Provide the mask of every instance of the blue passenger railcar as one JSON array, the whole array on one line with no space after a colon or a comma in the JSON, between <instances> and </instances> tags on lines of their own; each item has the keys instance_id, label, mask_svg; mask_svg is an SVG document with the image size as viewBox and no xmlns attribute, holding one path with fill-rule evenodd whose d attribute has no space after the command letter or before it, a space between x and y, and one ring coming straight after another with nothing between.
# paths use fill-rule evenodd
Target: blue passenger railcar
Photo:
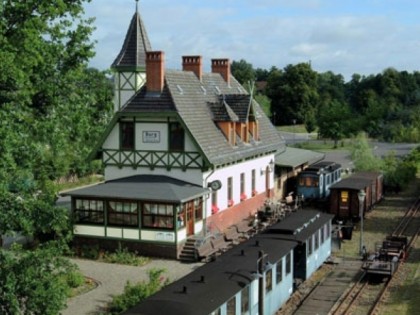
<instances>
[{"instance_id":1,"label":"blue passenger railcar","mask_svg":"<svg viewBox=\"0 0 420 315\"><path fill-rule=\"evenodd\" d=\"M303 210L298 212L296 216L292 216L287 220L282 221L270 227L267 233L281 235L283 239L298 242L294 250L294 278L304 280L308 279L327 259L331 254L331 227L333 215L327 214L312 210Z\"/></svg>"},{"instance_id":2,"label":"blue passenger railcar","mask_svg":"<svg viewBox=\"0 0 420 315\"><path fill-rule=\"evenodd\" d=\"M255 315L274 315L292 295L296 277L304 280L310 277L315 270L327 259L331 251L331 239L330 234L332 216L312 210L301 210L291 214L278 223L268 228L263 232L235 246L220 256L177 281L167 286L160 291L123 314L130 315L151 315L160 314L183 315L240 315L244 314Z\"/></svg>"},{"instance_id":3,"label":"blue passenger railcar","mask_svg":"<svg viewBox=\"0 0 420 315\"><path fill-rule=\"evenodd\" d=\"M307 200L320 199L324 199L329 196L330 190L329 191L330 186L337 182L341 180L341 165L337 163L328 161L322 161L317 163L313 164L301 172L299 173L297 183L297 195L302 196Z\"/></svg>"},{"instance_id":4,"label":"blue passenger railcar","mask_svg":"<svg viewBox=\"0 0 420 315\"><path fill-rule=\"evenodd\" d=\"M166 314L177 315L201 315L205 314L218 315L255 314L273 315L287 300L293 292L293 248L297 245L293 242L280 241L267 235L260 234L249 240L236 246L227 252L217 257L215 261L209 262L181 279L169 285L133 308L123 314L130 315L138 314L147 315Z\"/></svg>"}]
</instances>

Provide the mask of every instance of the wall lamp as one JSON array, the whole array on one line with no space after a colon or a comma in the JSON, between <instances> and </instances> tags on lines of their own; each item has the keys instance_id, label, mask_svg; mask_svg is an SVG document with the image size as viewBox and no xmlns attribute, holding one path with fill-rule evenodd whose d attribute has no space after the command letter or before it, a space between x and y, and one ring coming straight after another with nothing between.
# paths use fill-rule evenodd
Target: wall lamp
<instances>
[{"instance_id":1,"label":"wall lamp","mask_svg":"<svg viewBox=\"0 0 420 315\"><path fill-rule=\"evenodd\" d=\"M269 172L273 172L274 170L274 168L275 164L273 159L272 158L265 169L262 168L260 171L262 176L263 175L268 171Z\"/></svg>"}]
</instances>

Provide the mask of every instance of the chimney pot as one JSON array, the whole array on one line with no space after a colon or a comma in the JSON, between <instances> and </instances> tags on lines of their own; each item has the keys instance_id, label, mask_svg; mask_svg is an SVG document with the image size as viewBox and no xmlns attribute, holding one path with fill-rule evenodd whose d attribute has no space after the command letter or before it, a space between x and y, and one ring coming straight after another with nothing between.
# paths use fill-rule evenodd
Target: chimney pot
<instances>
[{"instance_id":1,"label":"chimney pot","mask_svg":"<svg viewBox=\"0 0 420 315\"><path fill-rule=\"evenodd\" d=\"M164 84L164 52L160 51L151 51L146 53L146 86L148 92L162 92Z\"/></svg>"},{"instance_id":2,"label":"chimney pot","mask_svg":"<svg viewBox=\"0 0 420 315\"><path fill-rule=\"evenodd\" d=\"M183 67L183 71L192 71L197 77L201 82L202 76L202 56L184 56L182 57L183 61L182 65Z\"/></svg>"}]
</instances>

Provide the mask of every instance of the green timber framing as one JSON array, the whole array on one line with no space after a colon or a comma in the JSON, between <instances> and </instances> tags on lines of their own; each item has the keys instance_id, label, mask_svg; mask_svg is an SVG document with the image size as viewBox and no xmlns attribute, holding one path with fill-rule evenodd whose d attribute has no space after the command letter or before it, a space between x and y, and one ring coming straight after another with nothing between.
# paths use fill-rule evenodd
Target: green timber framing
<instances>
[{"instance_id":1,"label":"green timber framing","mask_svg":"<svg viewBox=\"0 0 420 315\"><path fill-rule=\"evenodd\" d=\"M139 167L148 167L152 169L159 167L165 168L169 170L173 168L180 168L185 171L189 168L200 169L206 172L210 167L210 163L200 147L180 117L178 113L174 112L146 113L141 113L141 121L138 113L129 113L117 112L114 116L101 138L87 159L91 160L100 158L100 153L103 153L103 162L105 166L131 167L136 170ZM117 123L127 118L131 119L135 124L142 121L149 123L146 118L160 118L166 118L162 123L179 122L192 141L195 147L198 148L198 152L180 152L158 151L143 151L139 150L125 151L117 149L102 149L101 147ZM152 160L147 160L150 156ZM202 163L199 162L201 157Z\"/></svg>"},{"instance_id":2,"label":"green timber framing","mask_svg":"<svg viewBox=\"0 0 420 315\"><path fill-rule=\"evenodd\" d=\"M136 69L136 68L127 67L127 70L123 72L120 68L119 71L115 71L118 76L118 81L117 79L118 85L117 89L118 97L118 111L126 104L121 103L122 96L121 93L123 91L133 91L133 95L139 90L144 83L145 85L146 79L145 68ZM131 81L130 81L134 76L134 86Z\"/></svg>"}]
</instances>

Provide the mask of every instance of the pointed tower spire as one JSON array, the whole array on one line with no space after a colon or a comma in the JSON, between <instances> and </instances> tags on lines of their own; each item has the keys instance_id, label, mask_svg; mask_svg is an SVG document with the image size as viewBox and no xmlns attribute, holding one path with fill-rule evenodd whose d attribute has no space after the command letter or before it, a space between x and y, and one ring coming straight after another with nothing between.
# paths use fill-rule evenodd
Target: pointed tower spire
<instances>
[{"instance_id":1,"label":"pointed tower spire","mask_svg":"<svg viewBox=\"0 0 420 315\"><path fill-rule=\"evenodd\" d=\"M148 36L144 25L140 15L138 11L138 0L136 0L136 11L132 18L121 50L111 67L117 70L124 69L133 69L144 70L145 66L145 62L146 52L152 50Z\"/></svg>"},{"instance_id":2,"label":"pointed tower spire","mask_svg":"<svg viewBox=\"0 0 420 315\"><path fill-rule=\"evenodd\" d=\"M152 50L148 36L144 25L138 10L138 0L136 0L136 11L132 18L122 47L120 52L111 66L115 73L115 92L114 109L117 113L125 104L144 84L146 80L146 53Z\"/></svg>"}]
</instances>

